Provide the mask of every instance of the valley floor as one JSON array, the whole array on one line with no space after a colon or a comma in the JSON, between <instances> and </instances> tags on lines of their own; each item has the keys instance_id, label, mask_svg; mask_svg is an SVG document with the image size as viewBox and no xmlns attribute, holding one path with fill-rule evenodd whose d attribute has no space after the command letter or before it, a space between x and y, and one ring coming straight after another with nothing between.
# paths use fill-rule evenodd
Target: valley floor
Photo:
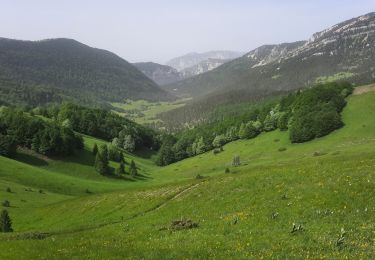
<instances>
[{"instance_id":1,"label":"valley floor","mask_svg":"<svg viewBox=\"0 0 375 260\"><path fill-rule=\"evenodd\" d=\"M91 150L93 144L103 142L89 137L85 137L85 150L80 156L63 160L37 158L33 155L21 154L14 161L0 156L0 190L1 200L9 200L11 204L9 210L15 232L0 235L0 259L197 259L215 258L219 259L276 258L284 259L319 258L337 259L348 258L375 259L375 91L349 97L348 104L343 113L344 127L325 137L302 144L291 144L287 132L276 131L262 134L254 139L230 143L224 147L224 151L216 155L210 152L162 168L155 166L151 160L134 155L127 155L128 161L133 158L137 161L141 175L139 179L118 180L100 176L93 170ZM187 229L180 229L171 223L178 220L190 220L198 225ZM232 168L231 163L234 154L241 157L241 166ZM228 166L231 173L223 173Z\"/></svg>"}]
</instances>

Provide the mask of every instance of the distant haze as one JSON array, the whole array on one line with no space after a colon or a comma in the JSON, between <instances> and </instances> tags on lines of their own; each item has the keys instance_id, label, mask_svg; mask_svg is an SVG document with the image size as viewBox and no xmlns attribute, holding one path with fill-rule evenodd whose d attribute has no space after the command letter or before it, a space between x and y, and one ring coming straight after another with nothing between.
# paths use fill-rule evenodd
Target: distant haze
<instances>
[{"instance_id":1,"label":"distant haze","mask_svg":"<svg viewBox=\"0 0 375 260\"><path fill-rule=\"evenodd\" d=\"M290 0L267 0L263 1L241 0L182 0L178 1L168 0L149 1L143 0L132 1L108 0L104 1L94 0L66 0L62 1L40 0L0 0L1 5L0 28L0 37L28 40L37 40L49 38L72 38L91 46L109 50L131 62L148 61L163 63L173 58L191 52L204 52L214 50L229 50L246 52L264 44L287 42L307 39L314 33L344 20L364 14L375 11L375 0L316 0L312 1Z\"/></svg>"}]
</instances>

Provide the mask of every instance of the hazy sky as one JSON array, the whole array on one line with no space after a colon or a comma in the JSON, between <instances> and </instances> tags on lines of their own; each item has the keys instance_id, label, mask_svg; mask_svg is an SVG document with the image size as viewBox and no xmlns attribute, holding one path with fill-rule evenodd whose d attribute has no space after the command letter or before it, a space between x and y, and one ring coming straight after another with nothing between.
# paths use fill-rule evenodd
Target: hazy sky
<instances>
[{"instance_id":1,"label":"hazy sky","mask_svg":"<svg viewBox=\"0 0 375 260\"><path fill-rule=\"evenodd\" d=\"M307 39L315 32L350 18L375 11L375 0L246 0L132 0L100 0L0 0L0 37L31 40L62 37L75 39L91 46L109 50L130 61L152 61L163 63L169 59L190 52L202 52L212 50L228 50L249 51L264 44L287 42Z\"/></svg>"}]
</instances>

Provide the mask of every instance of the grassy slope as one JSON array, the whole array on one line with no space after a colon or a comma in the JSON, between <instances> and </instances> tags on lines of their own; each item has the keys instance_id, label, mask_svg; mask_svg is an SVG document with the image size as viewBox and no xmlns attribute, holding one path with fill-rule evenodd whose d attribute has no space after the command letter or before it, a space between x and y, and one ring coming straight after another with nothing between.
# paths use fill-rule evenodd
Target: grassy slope
<instances>
[{"instance_id":1,"label":"grassy slope","mask_svg":"<svg viewBox=\"0 0 375 260\"><path fill-rule=\"evenodd\" d=\"M160 120L155 118L159 113L165 112L181 107L185 105L185 102L189 99L181 99L183 100L178 100L174 102L150 102L143 100L133 101L129 100L125 103L112 103L113 106L122 109L126 112L118 113L132 119L138 123L143 124L158 122Z\"/></svg>"},{"instance_id":2,"label":"grassy slope","mask_svg":"<svg viewBox=\"0 0 375 260\"><path fill-rule=\"evenodd\" d=\"M369 258L374 257L374 220L375 206L373 201L375 177L375 91L364 95L350 97L348 106L343 113L345 127L326 137L304 144L289 144L287 133L277 131L264 134L252 140L235 142L224 146L225 151L217 155L209 153L162 168L155 167L147 160L134 157L150 178L134 182L103 179L80 171L81 164L77 162L53 162L46 166L31 167L21 163L2 158L0 173L2 187L9 186L19 191L13 194L0 193L20 208L10 208L16 231L38 230L52 233L44 240L3 240L15 234L0 235L0 258L9 259L50 258L55 257L112 258L135 257L158 258L257 257L278 257L294 256L340 258L345 256ZM174 232L158 230L179 217L188 217L200 223L199 229ZM231 168L232 174L224 174L224 168L229 165L234 154L241 155L242 167ZM22 192L23 185L50 188L46 194ZM347 231L344 247L340 249L335 243L342 227ZM290 233L293 222L304 225L305 231L293 235ZM84 196L76 196L90 184L97 194ZM28 195L32 193L26 206L17 201ZM87 151L92 146L94 139L86 139ZM202 180L193 179L198 173L208 177ZM118 191L102 194L98 193L112 189ZM275 211L280 215L275 219L270 218ZM281 147L287 148L284 152L277 151ZM75 195L75 198L60 193Z\"/></svg>"}]
</instances>

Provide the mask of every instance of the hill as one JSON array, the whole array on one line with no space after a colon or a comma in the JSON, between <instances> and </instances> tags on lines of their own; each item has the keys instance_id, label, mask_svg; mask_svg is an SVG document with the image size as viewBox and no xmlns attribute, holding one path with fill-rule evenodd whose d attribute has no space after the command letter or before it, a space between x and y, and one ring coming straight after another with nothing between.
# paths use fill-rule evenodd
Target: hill
<instances>
[{"instance_id":1,"label":"hill","mask_svg":"<svg viewBox=\"0 0 375 260\"><path fill-rule=\"evenodd\" d=\"M134 99L159 100L169 100L174 99L171 95L161 89L154 83L133 66L123 59L109 51L93 48L71 39L54 39L38 41L23 41L0 38L0 100L10 103L17 103L34 105L68 99L87 103L121 101L126 98Z\"/></svg>"},{"instance_id":2,"label":"hill","mask_svg":"<svg viewBox=\"0 0 375 260\"><path fill-rule=\"evenodd\" d=\"M228 92L238 91L239 97L243 96L244 92L248 92L247 96L267 95L279 91L286 91L308 86L314 83L344 79L357 83L372 83L375 77L374 72L374 46L375 34L373 29L375 25L375 13L371 13L338 24L315 34L307 41L262 46L239 58L225 64L209 72L170 85L166 88L180 95L203 96L208 94L217 95L234 95Z\"/></svg>"},{"instance_id":3,"label":"hill","mask_svg":"<svg viewBox=\"0 0 375 260\"><path fill-rule=\"evenodd\" d=\"M96 176L94 171L83 170L88 163L82 158L91 157L92 143L101 141L85 136L85 157L79 156L68 164L58 159L47 160L45 164L30 164L29 160L12 160L0 156L0 196L10 201L11 207L7 208L13 221L14 234L0 234L0 257L6 259L31 259L50 258L59 259L80 257L89 258L145 258L149 259L172 258L213 258L217 257L234 258L298 258L302 255L314 258L374 258L373 245L373 215L375 208L373 197L374 173L375 94L370 86L354 92L343 112L344 127L327 136L302 144L290 144L287 132L274 131L262 134L255 139L236 141L224 146L224 151L216 155L210 152L162 168L152 165L150 161L130 154L125 155L138 161L145 178L134 181L124 181ZM233 155L240 155L241 166L231 166ZM229 168L229 173L224 173L225 168ZM87 188L94 193L85 193Z\"/></svg>"},{"instance_id":4,"label":"hill","mask_svg":"<svg viewBox=\"0 0 375 260\"><path fill-rule=\"evenodd\" d=\"M132 64L136 67L149 78L151 79L159 85L161 86L173 83L182 80L184 77L175 69L169 66L159 64L151 62L140 62L138 63L134 63Z\"/></svg>"}]
</instances>

